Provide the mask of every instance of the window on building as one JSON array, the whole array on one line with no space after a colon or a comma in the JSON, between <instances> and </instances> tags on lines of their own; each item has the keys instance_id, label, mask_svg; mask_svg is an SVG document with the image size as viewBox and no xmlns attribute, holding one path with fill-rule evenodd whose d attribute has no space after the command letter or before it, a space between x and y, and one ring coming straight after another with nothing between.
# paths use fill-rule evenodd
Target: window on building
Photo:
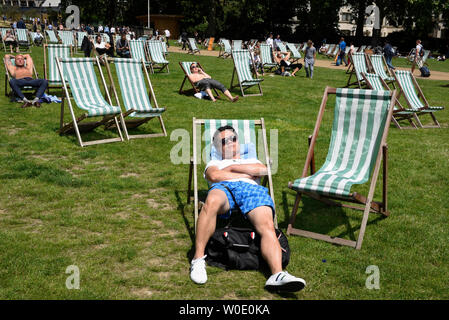
<instances>
[{"instance_id":1,"label":"window on building","mask_svg":"<svg viewBox=\"0 0 449 320\"><path fill-rule=\"evenodd\" d=\"M341 17L341 21L344 22L351 22L352 20L352 14L350 13L342 13Z\"/></svg>"}]
</instances>

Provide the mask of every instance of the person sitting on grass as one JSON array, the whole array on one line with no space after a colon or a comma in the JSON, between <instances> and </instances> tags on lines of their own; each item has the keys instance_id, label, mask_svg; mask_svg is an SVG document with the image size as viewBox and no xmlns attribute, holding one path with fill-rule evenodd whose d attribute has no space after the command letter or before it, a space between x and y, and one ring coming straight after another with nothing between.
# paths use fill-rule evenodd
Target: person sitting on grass
<instances>
[{"instance_id":1,"label":"person sitting on grass","mask_svg":"<svg viewBox=\"0 0 449 320\"><path fill-rule=\"evenodd\" d=\"M257 159L241 159L240 154L240 146L236 130L231 126L227 125L218 128L213 137L213 144L217 152L221 154L222 160L210 160L206 166L204 175L211 186L198 218L195 242L195 253L191 262L190 273L191 280L197 284L203 284L207 282L206 260L205 249L207 244L215 230L218 214L222 218L229 218L233 209L239 209L244 218L249 220L261 238L261 254L268 265L272 274L265 283L265 289L269 290L294 292L303 289L307 283L302 279L295 277L282 270L282 253L280 244L275 232L274 223L274 203L266 188L258 184L261 177L267 175L267 167Z\"/></svg>"},{"instance_id":2,"label":"person sitting on grass","mask_svg":"<svg viewBox=\"0 0 449 320\"><path fill-rule=\"evenodd\" d=\"M293 70L293 71L290 76L296 76L296 72L297 72L302 68L302 64L301 63L297 64L293 64L289 61L290 57L290 52L276 52L278 53L273 53L274 61L279 65L281 70L281 74L284 75L287 70Z\"/></svg>"},{"instance_id":3,"label":"person sitting on grass","mask_svg":"<svg viewBox=\"0 0 449 320\"><path fill-rule=\"evenodd\" d=\"M126 38L126 34L124 33L122 33L120 39L117 40L116 45L116 54L123 58L130 58L130 54L129 43L127 39Z\"/></svg>"},{"instance_id":4,"label":"person sitting on grass","mask_svg":"<svg viewBox=\"0 0 449 320\"><path fill-rule=\"evenodd\" d=\"M4 55L5 63L8 70L12 77L10 80L10 85L15 95L20 99L19 102L23 103L22 108L29 107L33 105L36 107L40 107L40 103L39 101L43 96L48 86L48 81L44 79L33 79L33 68L34 64L32 59L29 54L21 55L23 54L19 54L14 57L13 55ZM20 89L26 86L36 87L37 89L35 98L31 101L27 99L24 95ZM11 58L15 58L15 66L11 63Z\"/></svg>"},{"instance_id":5,"label":"person sitting on grass","mask_svg":"<svg viewBox=\"0 0 449 320\"><path fill-rule=\"evenodd\" d=\"M230 101L235 102L238 100L238 96L233 97L227 88L222 84L218 81L211 78L211 76L206 73L201 69L199 67L196 63L191 63L190 68L191 74L188 76L192 83L202 91L206 91L211 100L215 102L216 100L213 94L211 89L218 89L222 91L226 97L228 97Z\"/></svg>"}]
</instances>

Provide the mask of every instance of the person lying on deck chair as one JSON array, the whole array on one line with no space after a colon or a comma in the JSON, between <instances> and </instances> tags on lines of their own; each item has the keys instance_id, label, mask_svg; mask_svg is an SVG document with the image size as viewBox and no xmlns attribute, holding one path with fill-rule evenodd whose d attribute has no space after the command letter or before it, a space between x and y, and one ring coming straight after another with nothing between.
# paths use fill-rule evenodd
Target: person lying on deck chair
<instances>
[{"instance_id":1,"label":"person lying on deck chair","mask_svg":"<svg viewBox=\"0 0 449 320\"><path fill-rule=\"evenodd\" d=\"M294 64L289 61L290 57L290 52L276 52L278 53L273 53L274 60L280 67L282 75L283 74L288 70L293 70L293 71L290 76L296 76L296 72L298 72L302 67L302 63Z\"/></svg>"},{"instance_id":2,"label":"person lying on deck chair","mask_svg":"<svg viewBox=\"0 0 449 320\"><path fill-rule=\"evenodd\" d=\"M206 73L201 69L200 69L198 65L193 62L190 66L191 75L187 75L192 82L192 83L202 91L206 91L206 92L212 101L216 101L216 100L211 90L212 88L221 90L224 94L230 101L235 102L238 100L238 96L233 97L227 88L222 84L218 81L211 78L211 76Z\"/></svg>"},{"instance_id":3,"label":"person lying on deck chair","mask_svg":"<svg viewBox=\"0 0 449 320\"><path fill-rule=\"evenodd\" d=\"M294 292L303 289L306 284L304 280L293 276L282 270L282 254L280 245L276 236L273 219L274 215L274 203L266 188L258 184L260 177L267 174L267 167L256 159L240 159L240 146L236 131L232 126L227 125L219 128L214 134L213 143L217 151L222 154L222 160L210 160L206 166L204 176L211 184L206 201L201 210L198 219L195 243L195 252L190 269L190 279L197 284L203 284L207 282L207 276L205 260L205 247L215 230L217 216L229 218L232 210L239 208L241 213L252 223L261 238L261 253L268 265L272 274L265 283L265 289L270 290L287 291Z\"/></svg>"},{"instance_id":4,"label":"person lying on deck chair","mask_svg":"<svg viewBox=\"0 0 449 320\"><path fill-rule=\"evenodd\" d=\"M13 55L5 55L4 59L8 70L12 77L10 80L10 85L15 95L20 99L19 102L23 103L22 108L29 107L33 105L36 107L40 107L40 99L44 94L48 86L48 81L44 79L33 79L33 60L29 54L21 55L23 54L18 54L14 57ZM24 95L20 89L26 86L36 87L37 89L35 98L31 101L27 99ZM15 58L15 66L11 63L11 58ZM26 65L24 64L26 59Z\"/></svg>"}]
</instances>

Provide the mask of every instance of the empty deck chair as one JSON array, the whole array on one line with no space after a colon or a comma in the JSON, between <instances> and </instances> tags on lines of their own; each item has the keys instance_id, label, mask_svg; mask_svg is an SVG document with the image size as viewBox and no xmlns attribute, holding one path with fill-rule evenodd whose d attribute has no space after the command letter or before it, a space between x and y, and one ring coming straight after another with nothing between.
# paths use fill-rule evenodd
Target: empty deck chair
<instances>
[{"instance_id":1,"label":"empty deck chair","mask_svg":"<svg viewBox=\"0 0 449 320\"><path fill-rule=\"evenodd\" d=\"M15 29L15 32L17 40L18 45L20 49L28 50L30 48L30 44L29 40L28 33L27 29Z\"/></svg>"},{"instance_id":2,"label":"empty deck chair","mask_svg":"<svg viewBox=\"0 0 449 320\"><path fill-rule=\"evenodd\" d=\"M352 64L348 67L348 73L350 74L348 79L346 87L349 87L355 85L359 88L362 88L363 85L365 85L363 75L362 77L361 72L368 73L368 67L366 61L366 57L365 53L353 53L351 56L351 60ZM353 75L357 76L356 77L356 81L352 82L353 83L350 82Z\"/></svg>"},{"instance_id":3,"label":"empty deck chair","mask_svg":"<svg viewBox=\"0 0 449 320\"><path fill-rule=\"evenodd\" d=\"M262 64L264 69L267 68L268 68L271 73L272 69L277 67L278 66L276 62L273 60L273 56L271 47L269 45L265 44L261 44L260 47L260 52Z\"/></svg>"},{"instance_id":4,"label":"empty deck chair","mask_svg":"<svg viewBox=\"0 0 449 320\"><path fill-rule=\"evenodd\" d=\"M200 91L190 79L190 78L187 76L191 74L190 66L194 63L197 64L204 72L204 69L202 65L198 62L181 62L180 60L179 64L185 75L183 81L179 90L179 94L184 94L188 92L193 90L194 94L195 93L201 92ZM184 85L186 81L187 79L190 83L192 87L192 89L188 90L183 90ZM213 90L215 95L216 96L220 96L215 88L210 89Z\"/></svg>"},{"instance_id":5,"label":"empty deck chair","mask_svg":"<svg viewBox=\"0 0 449 320\"><path fill-rule=\"evenodd\" d=\"M371 68L378 75L388 84L392 84L393 88L395 88L395 87L394 83L395 79L391 73L391 72L386 63L384 56L379 54L375 54L371 55L368 55L368 61L370 62Z\"/></svg>"},{"instance_id":6,"label":"empty deck chair","mask_svg":"<svg viewBox=\"0 0 449 320\"><path fill-rule=\"evenodd\" d=\"M56 58L68 58L72 56L72 48L70 45L58 44L44 44L44 77L48 82L48 91L49 93L51 88L63 88L63 84L58 71L57 66Z\"/></svg>"},{"instance_id":7,"label":"empty deck chair","mask_svg":"<svg viewBox=\"0 0 449 320\"><path fill-rule=\"evenodd\" d=\"M258 79L257 76L254 79L253 74L254 74L252 70L256 70L255 67L254 62L250 55L249 50L232 50L232 56L234 64L233 74L232 76L230 88L232 88L239 86L242 94L242 96L246 96L263 95L262 89L260 84L264 79ZM259 93L251 94L245 94L245 90L253 86L258 86ZM236 73L238 83L234 84L234 80Z\"/></svg>"},{"instance_id":8,"label":"empty deck chair","mask_svg":"<svg viewBox=\"0 0 449 320\"><path fill-rule=\"evenodd\" d=\"M151 65L151 64L149 60L147 51L144 40L129 40L130 55L132 59L139 60L137 61L143 60L148 69Z\"/></svg>"},{"instance_id":9,"label":"empty deck chair","mask_svg":"<svg viewBox=\"0 0 449 320\"><path fill-rule=\"evenodd\" d=\"M231 57L232 53L232 48L230 43L228 39L221 39L219 45L220 43L220 49L218 57L226 58Z\"/></svg>"},{"instance_id":10,"label":"empty deck chair","mask_svg":"<svg viewBox=\"0 0 449 320\"><path fill-rule=\"evenodd\" d=\"M57 58L57 64L58 70L62 81L65 94L61 108L60 127L58 134L66 134L74 131L81 147L90 145L120 141L124 140L118 121L120 121L125 131L125 137L128 139L126 128L120 106L113 105L106 82L103 75L98 56L94 58ZM102 125L107 125L113 121L120 137L114 138L101 139L84 142L81 136L81 132L90 131ZM67 100L72 120L70 123L64 123L64 100ZM107 102L101 93L94 67L96 66L101 78L102 82L108 100ZM86 112L80 116L76 117L74 106L72 100L77 107ZM85 118L102 117L100 121L82 122ZM69 93L69 87L71 94Z\"/></svg>"},{"instance_id":11,"label":"empty deck chair","mask_svg":"<svg viewBox=\"0 0 449 320\"><path fill-rule=\"evenodd\" d=\"M441 106L430 106L421 89L415 78L411 72L407 71L397 70L393 74L400 89L400 94L403 94L409 108L413 110L417 111L418 118L417 116L418 125L423 128L440 128L440 125L433 113L445 109ZM419 118L420 115L424 115L429 113L435 125L429 125L423 126Z\"/></svg>"},{"instance_id":12,"label":"empty deck chair","mask_svg":"<svg viewBox=\"0 0 449 320\"><path fill-rule=\"evenodd\" d=\"M62 44L69 45L70 45L73 47L75 46L74 35L72 31L66 31L60 30L59 29L58 34L62 42Z\"/></svg>"},{"instance_id":13,"label":"empty deck chair","mask_svg":"<svg viewBox=\"0 0 449 320\"><path fill-rule=\"evenodd\" d=\"M267 175L262 180L261 184L268 188L270 195L274 203L274 192L271 173L271 165L265 126L263 118L256 120L237 120L199 119L193 118L193 156L190 162L189 178L188 185L187 202L190 203L191 197L192 177L193 179L194 195L195 233L200 206L198 175L198 167L203 165L202 159L206 165L210 160L221 160L221 156L214 150L213 143L213 135L218 128L225 125L231 125L236 131L240 145L241 158L248 159L257 158L267 166ZM275 213L274 222L277 229L277 216ZM202 141L205 141L204 149L201 145Z\"/></svg>"},{"instance_id":14,"label":"empty deck chair","mask_svg":"<svg viewBox=\"0 0 449 320\"><path fill-rule=\"evenodd\" d=\"M303 57L301 55L300 53L294 45L295 44L289 43L287 42L286 44L288 49L290 50L291 54L291 59L290 59L292 63L294 63Z\"/></svg>"},{"instance_id":15,"label":"empty deck chair","mask_svg":"<svg viewBox=\"0 0 449 320\"><path fill-rule=\"evenodd\" d=\"M300 178L288 183L288 187L296 192L296 198L288 226L287 233L325 241L336 244L350 246L357 249L361 248L370 211L388 216L386 180L387 176L386 164L387 156L387 146L386 141L396 92L355 89L337 89L326 87L313 134L310 141L305 165ZM357 241L350 240L295 228L295 221L302 195L306 195L329 205L353 208L364 212ZM329 94L335 94L336 98L331 138L326 159L321 168L315 173L314 153L315 145L326 107ZM373 202L373 198L382 160L383 162L383 202ZM367 197L351 190L354 185L364 184L370 182ZM345 202L358 203L360 206L348 205ZM307 176L309 169L311 169L311 175Z\"/></svg>"},{"instance_id":16,"label":"empty deck chair","mask_svg":"<svg viewBox=\"0 0 449 320\"><path fill-rule=\"evenodd\" d=\"M200 54L200 50L198 48L196 44L196 42L194 38L188 38L189 49L188 53L193 54L197 53Z\"/></svg>"},{"instance_id":17,"label":"empty deck chair","mask_svg":"<svg viewBox=\"0 0 449 320\"><path fill-rule=\"evenodd\" d=\"M417 111L410 109L405 109L397 99L396 99L393 112L392 120L395 126L400 129L417 129L417 127L412 120L414 118L418 123L417 114L416 116ZM362 73L362 74L369 89L381 91L384 90L389 91L391 90L387 83L377 74L369 74ZM402 127L398 121L406 120L410 123L410 127Z\"/></svg>"},{"instance_id":18,"label":"empty deck chair","mask_svg":"<svg viewBox=\"0 0 449 320\"><path fill-rule=\"evenodd\" d=\"M147 40L147 45L150 61L150 69L153 74L155 69L160 71L161 73L165 68L168 74L169 72L169 61L166 60L162 48L160 41L150 40L148 42Z\"/></svg>"},{"instance_id":19,"label":"empty deck chair","mask_svg":"<svg viewBox=\"0 0 449 320\"><path fill-rule=\"evenodd\" d=\"M154 118L158 118L163 133L139 134L132 135L128 132L129 139L140 138L145 138L163 136L167 136L162 116L166 109L159 107L144 61L140 61L132 59L120 58L107 59L114 63L120 89L123 104L126 110L123 114L127 130L138 127ZM120 100L116 89L108 62L106 62L109 79L112 86L117 105L121 106Z\"/></svg>"},{"instance_id":20,"label":"empty deck chair","mask_svg":"<svg viewBox=\"0 0 449 320\"><path fill-rule=\"evenodd\" d=\"M47 35L48 35L48 38L47 43L52 43L56 44L59 43L59 39L58 39L54 30L45 30Z\"/></svg>"}]
</instances>

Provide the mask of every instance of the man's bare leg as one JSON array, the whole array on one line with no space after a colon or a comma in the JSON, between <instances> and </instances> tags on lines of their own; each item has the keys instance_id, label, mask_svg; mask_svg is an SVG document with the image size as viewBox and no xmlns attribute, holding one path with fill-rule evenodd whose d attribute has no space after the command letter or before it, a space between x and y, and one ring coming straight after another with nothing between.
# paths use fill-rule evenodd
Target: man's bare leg
<instances>
[{"instance_id":1,"label":"man's bare leg","mask_svg":"<svg viewBox=\"0 0 449 320\"><path fill-rule=\"evenodd\" d=\"M211 89L205 89L206 92L212 101L215 102L216 100L213 94Z\"/></svg>"}]
</instances>

